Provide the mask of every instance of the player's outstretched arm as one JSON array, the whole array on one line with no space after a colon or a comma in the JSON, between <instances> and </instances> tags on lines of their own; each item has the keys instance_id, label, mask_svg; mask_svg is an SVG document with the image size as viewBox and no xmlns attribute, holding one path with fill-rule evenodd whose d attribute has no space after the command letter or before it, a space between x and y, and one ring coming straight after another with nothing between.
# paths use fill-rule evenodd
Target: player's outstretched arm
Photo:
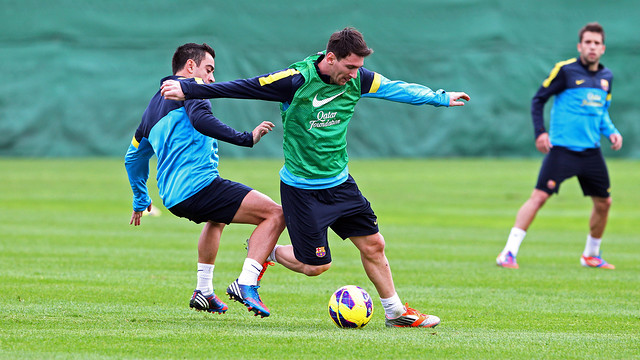
<instances>
[{"instance_id":1,"label":"player's outstretched arm","mask_svg":"<svg viewBox=\"0 0 640 360\"><path fill-rule=\"evenodd\" d=\"M252 132L254 145L256 144L260 141L261 137L272 131L275 125L272 123L268 121L263 121L262 123L255 128Z\"/></svg>"},{"instance_id":2,"label":"player's outstretched arm","mask_svg":"<svg viewBox=\"0 0 640 360\"><path fill-rule=\"evenodd\" d=\"M161 94L165 99L170 100L179 100L177 101L185 100L185 96L183 92L179 81L173 80L166 80L161 86Z\"/></svg>"},{"instance_id":3,"label":"player's outstretched arm","mask_svg":"<svg viewBox=\"0 0 640 360\"><path fill-rule=\"evenodd\" d=\"M470 100L470 96L463 92L447 92L450 98L449 106L463 106L466 104L462 101L459 101L460 99L468 101Z\"/></svg>"}]
</instances>

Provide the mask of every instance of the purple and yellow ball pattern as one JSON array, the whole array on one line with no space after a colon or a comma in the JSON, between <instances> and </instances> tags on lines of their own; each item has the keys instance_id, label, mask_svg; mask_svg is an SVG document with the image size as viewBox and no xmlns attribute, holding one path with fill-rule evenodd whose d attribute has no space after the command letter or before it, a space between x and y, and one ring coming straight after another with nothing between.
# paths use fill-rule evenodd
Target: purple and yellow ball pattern
<instances>
[{"instance_id":1,"label":"purple and yellow ball pattern","mask_svg":"<svg viewBox=\"0 0 640 360\"><path fill-rule=\"evenodd\" d=\"M328 307L331 318L338 327L345 328L360 328L366 325L371 319L373 312L373 305L370 295L363 289L354 285L347 285L336 290L331 296Z\"/></svg>"}]
</instances>

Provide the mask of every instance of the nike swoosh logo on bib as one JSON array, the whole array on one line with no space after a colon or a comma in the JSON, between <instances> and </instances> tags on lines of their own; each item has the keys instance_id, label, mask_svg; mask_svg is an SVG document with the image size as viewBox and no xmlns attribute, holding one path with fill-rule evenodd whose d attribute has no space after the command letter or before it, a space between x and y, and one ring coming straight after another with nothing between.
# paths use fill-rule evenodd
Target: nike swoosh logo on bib
<instances>
[{"instance_id":1,"label":"nike swoosh logo on bib","mask_svg":"<svg viewBox=\"0 0 640 360\"><path fill-rule=\"evenodd\" d=\"M314 108L320 107L324 105L325 105L344 93L346 90L345 91L330 97L322 100L318 100L317 97L317 93L314 97L312 104Z\"/></svg>"}]
</instances>

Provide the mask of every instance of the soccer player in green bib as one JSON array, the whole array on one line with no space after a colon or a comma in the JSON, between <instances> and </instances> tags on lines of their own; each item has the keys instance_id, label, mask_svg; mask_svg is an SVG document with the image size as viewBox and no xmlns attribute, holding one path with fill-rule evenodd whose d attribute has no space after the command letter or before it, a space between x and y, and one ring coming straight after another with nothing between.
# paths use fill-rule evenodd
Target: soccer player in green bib
<instances>
[{"instance_id":1,"label":"soccer player in green bib","mask_svg":"<svg viewBox=\"0 0 640 360\"><path fill-rule=\"evenodd\" d=\"M280 171L282 208L292 245L276 245L268 260L277 262L294 271L315 277L330 268L332 259L327 237L328 227L343 239L350 239L360 252L364 270L376 288L385 311L385 324L389 327L434 327L441 322L437 316L423 314L403 303L396 292L389 264L385 254L385 241L378 228L377 218L368 201L361 193L354 179L349 175L346 142L347 128L357 103L363 97L378 98L417 105L450 106L462 106L469 96L462 92L433 91L426 86L391 80L363 67L365 58L374 51L367 46L361 33L353 28L348 27L331 35L326 50L293 64L287 69L251 78L203 85L191 80L164 82L161 93L168 99L178 100L197 98L227 98L256 99L280 102L284 133L283 139L284 165Z\"/></svg>"}]
</instances>

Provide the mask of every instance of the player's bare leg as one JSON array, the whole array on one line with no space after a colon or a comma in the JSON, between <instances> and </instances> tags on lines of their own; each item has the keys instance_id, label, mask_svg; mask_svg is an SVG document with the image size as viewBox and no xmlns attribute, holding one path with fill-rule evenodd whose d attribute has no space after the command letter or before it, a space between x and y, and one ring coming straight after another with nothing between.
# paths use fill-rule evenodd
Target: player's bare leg
<instances>
[{"instance_id":1,"label":"player's bare leg","mask_svg":"<svg viewBox=\"0 0 640 360\"><path fill-rule=\"evenodd\" d=\"M225 313L229 307L215 295L212 281L213 275L214 265L219 247L221 235L224 228L225 224L209 221L204 226L199 238L198 247L198 261L197 284L190 301L190 307L200 311L207 311L213 313Z\"/></svg>"},{"instance_id":2,"label":"player's bare leg","mask_svg":"<svg viewBox=\"0 0 640 360\"><path fill-rule=\"evenodd\" d=\"M245 260L241 274L226 290L230 298L242 303L257 316L265 317L270 315L270 311L263 303L257 291L258 287L257 282L263 271L264 263L285 227L285 222L281 207L268 197L253 189L244 198L232 222L237 223L253 224L257 225L249 239L247 256Z\"/></svg>"},{"instance_id":3,"label":"player's bare leg","mask_svg":"<svg viewBox=\"0 0 640 360\"><path fill-rule=\"evenodd\" d=\"M393 279L389 264L384 251L385 245L384 237L379 233L366 236L356 236L349 238L359 250L361 255L361 259L364 268L367 275L374 285L381 299L382 304L385 311L385 325L389 327L434 327L440 323L440 319L436 316L423 314L414 309L410 308L407 304L403 305L395 290Z\"/></svg>"},{"instance_id":4,"label":"player's bare leg","mask_svg":"<svg viewBox=\"0 0 640 360\"><path fill-rule=\"evenodd\" d=\"M587 238L586 244L580 261L582 266L592 268L615 269L614 265L610 264L603 260L600 254L600 246L606 225L609 211L612 202L611 197L604 198L592 196L593 207L589 223L590 228L590 232Z\"/></svg>"},{"instance_id":5,"label":"player's bare leg","mask_svg":"<svg viewBox=\"0 0 640 360\"><path fill-rule=\"evenodd\" d=\"M590 228L590 233L592 237L597 238L602 238L605 228L607 223L609 210L611 206L612 202L611 197L604 198L600 197L592 197L593 204L594 204L589 224Z\"/></svg>"},{"instance_id":6,"label":"player's bare leg","mask_svg":"<svg viewBox=\"0 0 640 360\"><path fill-rule=\"evenodd\" d=\"M296 259L293 252L293 245L280 245L274 250L273 255L275 256L274 260L292 271L304 274L308 276L317 276L328 270L332 264L330 263L322 265L313 265L305 264Z\"/></svg>"},{"instance_id":7,"label":"player's bare leg","mask_svg":"<svg viewBox=\"0 0 640 360\"><path fill-rule=\"evenodd\" d=\"M249 247L247 257L263 264L277 242L280 235L285 230L285 223L281 206L276 203L267 196L255 190L251 190L245 197L232 222L257 225L249 239Z\"/></svg>"},{"instance_id":8,"label":"player's bare leg","mask_svg":"<svg viewBox=\"0 0 640 360\"><path fill-rule=\"evenodd\" d=\"M533 221L536 215L539 210L546 202L550 195L543 191L538 189L534 189L529 199L522 205L517 214L514 226L525 231L527 231L529 227Z\"/></svg>"},{"instance_id":9,"label":"player's bare leg","mask_svg":"<svg viewBox=\"0 0 640 360\"><path fill-rule=\"evenodd\" d=\"M361 255L361 259L365 272L374 285L381 298L388 298L392 296L396 293L389 263L384 252L385 243L382 235L379 232L372 235L351 237L350 239L359 250Z\"/></svg>"},{"instance_id":10,"label":"player's bare leg","mask_svg":"<svg viewBox=\"0 0 640 360\"><path fill-rule=\"evenodd\" d=\"M521 207L517 213L515 223L509 234L508 240L503 249L496 258L496 264L504 268L519 269L516 259L519 248L526 235L526 232L533 221L538 211L546 202L550 195L541 190L534 189L530 197Z\"/></svg>"},{"instance_id":11,"label":"player's bare leg","mask_svg":"<svg viewBox=\"0 0 640 360\"><path fill-rule=\"evenodd\" d=\"M224 228L225 224L209 221L204 226L199 238L198 247L198 263L214 264L216 259L221 237L221 234Z\"/></svg>"}]
</instances>

